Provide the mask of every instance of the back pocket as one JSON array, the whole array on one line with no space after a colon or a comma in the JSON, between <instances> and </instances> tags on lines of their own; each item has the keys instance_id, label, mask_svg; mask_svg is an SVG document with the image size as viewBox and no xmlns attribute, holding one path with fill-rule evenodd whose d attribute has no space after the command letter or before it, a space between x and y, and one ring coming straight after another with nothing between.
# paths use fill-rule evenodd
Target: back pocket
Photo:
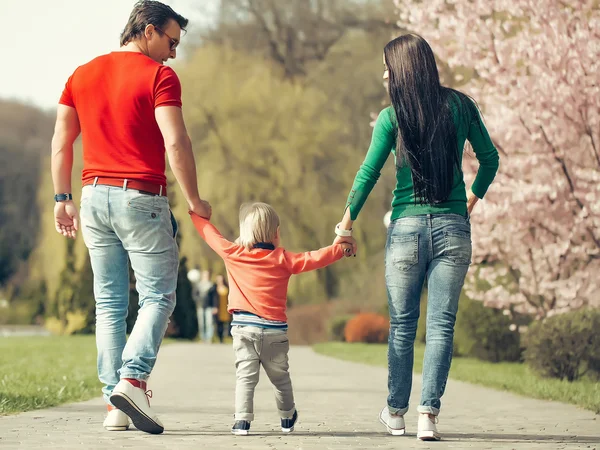
<instances>
[{"instance_id":1,"label":"back pocket","mask_svg":"<svg viewBox=\"0 0 600 450\"><path fill-rule=\"evenodd\" d=\"M444 232L445 241L444 245L445 245L444 255L454 263L460 265L469 265L471 262L472 250L472 246L470 233L454 230Z\"/></svg>"},{"instance_id":2,"label":"back pocket","mask_svg":"<svg viewBox=\"0 0 600 450\"><path fill-rule=\"evenodd\" d=\"M127 205L128 209L146 213L155 213L156 215L161 212L161 205L157 201L157 196L147 195L143 194L139 194L129 199ZM156 217L152 216L154 218Z\"/></svg>"},{"instance_id":3,"label":"back pocket","mask_svg":"<svg viewBox=\"0 0 600 450\"><path fill-rule=\"evenodd\" d=\"M390 239L390 246L392 263L398 270L407 271L417 264L419 260L418 254L419 244L419 233L397 236L392 236Z\"/></svg>"}]
</instances>

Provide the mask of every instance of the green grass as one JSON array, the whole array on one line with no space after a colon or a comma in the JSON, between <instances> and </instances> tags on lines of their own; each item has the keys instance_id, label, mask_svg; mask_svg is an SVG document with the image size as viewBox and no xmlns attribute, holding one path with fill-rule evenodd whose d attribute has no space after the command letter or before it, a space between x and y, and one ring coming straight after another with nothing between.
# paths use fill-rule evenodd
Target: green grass
<instances>
[{"instance_id":1,"label":"green grass","mask_svg":"<svg viewBox=\"0 0 600 450\"><path fill-rule=\"evenodd\" d=\"M451 379L464 381L539 399L550 400L574 404L593 411L600 415L600 383L585 379L580 380L572 383L555 379L541 378L531 371L525 364L513 363L491 363L472 358L458 357L453 359L450 374ZM316 352L329 356L345 360L387 367L387 345L379 344L352 344L336 342L318 344L314 346ZM422 364L425 346L416 344L414 371L420 373L422 370Z\"/></svg>"},{"instance_id":2,"label":"green grass","mask_svg":"<svg viewBox=\"0 0 600 450\"><path fill-rule=\"evenodd\" d=\"M98 380L96 370L96 352L94 336L37 337L10 337L0 338L0 416L30 410L54 406L67 402L83 401L101 395L101 386Z\"/></svg>"}]
</instances>

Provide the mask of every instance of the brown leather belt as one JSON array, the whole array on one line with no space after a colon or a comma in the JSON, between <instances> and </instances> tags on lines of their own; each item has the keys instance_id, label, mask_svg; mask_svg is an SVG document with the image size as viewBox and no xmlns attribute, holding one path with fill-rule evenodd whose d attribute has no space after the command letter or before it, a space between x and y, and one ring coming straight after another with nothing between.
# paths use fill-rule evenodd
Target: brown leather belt
<instances>
[{"instance_id":1,"label":"brown leather belt","mask_svg":"<svg viewBox=\"0 0 600 450\"><path fill-rule=\"evenodd\" d=\"M95 178L90 178L83 181L82 186L93 185L103 185L123 188L124 189L131 189L136 190L143 194L167 196L167 191L166 187L153 183L130 179L101 177L93 177Z\"/></svg>"}]
</instances>

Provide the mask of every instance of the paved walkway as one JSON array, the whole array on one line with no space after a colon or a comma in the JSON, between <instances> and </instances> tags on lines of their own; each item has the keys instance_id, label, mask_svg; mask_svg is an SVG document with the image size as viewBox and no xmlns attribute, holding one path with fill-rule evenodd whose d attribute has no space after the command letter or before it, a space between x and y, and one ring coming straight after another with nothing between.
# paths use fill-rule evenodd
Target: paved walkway
<instances>
[{"instance_id":1,"label":"paved walkway","mask_svg":"<svg viewBox=\"0 0 600 450\"><path fill-rule=\"evenodd\" d=\"M105 432L102 427L104 410L101 399L0 418L0 450L18 448L89 449L127 448L164 449L332 449L388 448L449 449L600 449L600 416L573 406L530 399L450 380L448 385L439 426L444 440L433 444L415 440L416 422L415 402L407 415L407 436L396 437L389 436L377 420L378 412L385 403L387 374L386 369L336 360L316 354L308 347L293 347L291 351L291 370L300 417L295 433L282 436L270 386L264 373L257 389L255 407L256 418L249 436L243 437L232 436L228 431L232 424L234 376L233 355L230 346L177 343L163 347L150 384L154 394L152 403L164 422L166 430L163 435L148 435L133 428L126 432ZM419 393L420 381L417 377L412 392Z\"/></svg>"}]
</instances>

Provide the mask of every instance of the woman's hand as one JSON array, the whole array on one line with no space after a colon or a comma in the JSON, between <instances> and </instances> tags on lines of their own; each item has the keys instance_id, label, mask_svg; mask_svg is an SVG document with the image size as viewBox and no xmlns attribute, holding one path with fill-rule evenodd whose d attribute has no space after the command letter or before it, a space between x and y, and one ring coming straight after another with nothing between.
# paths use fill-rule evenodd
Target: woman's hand
<instances>
[{"instance_id":1,"label":"woman's hand","mask_svg":"<svg viewBox=\"0 0 600 450\"><path fill-rule=\"evenodd\" d=\"M470 189L467 194L467 208L469 215L471 215L474 207L477 202L478 202L479 199Z\"/></svg>"},{"instance_id":2,"label":"woman's hand","mask_svg":"<svg viewBox=\"0 0 600 450\"><path fill-rule=\"evenodd\" d=\"M351 252L344 251L344 255L347 257L354 256L356 256L357 248L357 243L355 239L351 236L345 237L336 236L335 240L333 242L334 246L336 244L340 244L345 243L350 244L351 248L350 247Z\"/></svg>"}]
</instances>

